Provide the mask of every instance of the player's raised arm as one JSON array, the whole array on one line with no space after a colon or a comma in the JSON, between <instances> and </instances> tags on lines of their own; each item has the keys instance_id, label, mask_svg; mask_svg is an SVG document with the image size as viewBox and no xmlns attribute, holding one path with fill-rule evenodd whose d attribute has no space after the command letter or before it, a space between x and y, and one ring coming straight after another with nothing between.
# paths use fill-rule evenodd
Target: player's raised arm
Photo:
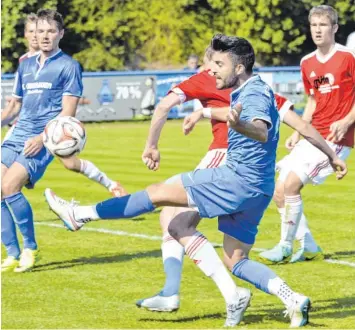
<instances>
[{"instance_id":1,"label":"player's raised arm","mask_svg":"<svg viewBox=\"0 0 355 330\"><path fill-rule=\"evenodd\" d=\"M170 93L162 99L157 106L154 111L150 127L145 149L142 155L142 160L150 170L157 170L159 167L160 156L158 150L158 143L162 129L167 119L168 114L170 110L181 102L179 95L175 93Z\"/></svg>"}]
</instances>

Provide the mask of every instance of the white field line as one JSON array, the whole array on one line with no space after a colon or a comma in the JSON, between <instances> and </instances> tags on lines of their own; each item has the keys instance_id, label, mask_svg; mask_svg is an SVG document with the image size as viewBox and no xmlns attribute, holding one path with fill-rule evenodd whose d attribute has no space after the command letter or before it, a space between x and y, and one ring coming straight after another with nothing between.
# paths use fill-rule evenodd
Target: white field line
<instances>
[{"instance_id":1,"label":"white field line","mask_svg":"<svg viewBox=\"0 0 355 330\"><path fill-rule=\"evenodd\" d=\"M101 228L95 228L85 227L80 230L81 231L95 232L102 233L112 235L130 237L138 238L156 241L161 241L163 237L159 236L149 235L135 233L131 233L123 231L117 230L113 230ZM355 268L355 263L353 262L344 261L332 259L324 259L325 262L334 264L338 264L353 267ZM51 227L59 228L64 229L64 226L59 224L40 222L35 222L36 225ZM252 248L253 251L261 252L267 250L262 248ZM211 242L214 247L222 247L222 244L218 243Z\"/></svg>"}]
</instances>

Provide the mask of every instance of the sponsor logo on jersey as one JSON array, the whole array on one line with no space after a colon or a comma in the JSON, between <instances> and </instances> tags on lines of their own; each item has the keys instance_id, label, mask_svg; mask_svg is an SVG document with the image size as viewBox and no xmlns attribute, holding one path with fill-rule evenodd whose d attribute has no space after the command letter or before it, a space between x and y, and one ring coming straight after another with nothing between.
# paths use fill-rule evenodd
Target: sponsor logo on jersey
<instances>
[{"instance_id":1,"label":"sponsor logo on jersey","mask_svg":"<svg viewBox=\"0 0 355 330\"><path fill-rule=\"evenodd\" d=\"M313 85L315 89L320 90L318 91L322 94L329 93L334 89L338 89L339 87L339 85L334 85L335 80L334 76L330 73L327 73L327 74L320 76L319 76L313 81Z\"/></svg>"}]
</instances>

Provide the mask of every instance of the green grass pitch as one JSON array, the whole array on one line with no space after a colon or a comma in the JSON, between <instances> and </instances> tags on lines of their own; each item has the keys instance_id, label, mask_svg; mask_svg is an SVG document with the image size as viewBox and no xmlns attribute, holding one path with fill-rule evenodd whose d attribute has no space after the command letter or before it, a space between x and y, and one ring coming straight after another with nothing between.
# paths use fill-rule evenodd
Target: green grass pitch
<instances>
[{"instance_id":1,"label":"green grass pitch","mask_svg":"<svg viewBox=\"0 0 355 330\"><path fill-rule=\"evenodd\" d=\"M44 188L50 187L61 196L68 199L73 197L83 204L93 203L110 197L104 188L80 175L64 170L58 161L54 161L34 191L24 191L33 206L36 225L36 234L42 258L33 272L22 274L2 274L2 328L30 329L53 328L72 329L87 328L95 329L132 328L140 329L159 328L187 329L222 328L225 317L225 304L217 288L189 259L185 257L181 294L181 308L176 314L154 313L139 309L135 305L136 300L157 293L164 281L159 240L151 240L149 236L160 236L159 221L159 212L141 216L132 220L104 221L92 222L85 227L94 231L67 232L64 228L50 226L62 224L48 209L43 196ZM338 182L332 176L320 187L309 186L304 189L305 211L315 236L328 258L349 264L328 263L322 260L312 262L275 266L271 267L293 288L311 297L312 305L309 328L355 328L355 266L355 235L355 153L348 159L349 175L342 181ZM149 184L161 181L175 174L193 169L205 153L211 140L210 123L202 121L189 137L182 136L181 121L169 121L163 132L160 145L161 157L161 169L156 172L149 172L140 160L149 127L149 122L138 122L87 124L88 141L82 158L91 160L111 177L120 181L131 192L142 189ZM289 324L282 314L283 306L277 298L266 294L235 278L238 284L251 288L254 294L251 307L247 310L244 322L238 327L250 329L270 328L275 329L288 328ZM275 206L271 204L261 223L255 248L271 248L279 239L279 220ZM220 243L222 235L216 229L216 220L203 220L199 228L211 241ZM279 146L278 159L287 153L283 142L291 131L283 126ZM128 234L145 234L149 238L136 237ZM121 236L114 235L108 231L121 231ZM106 228L106 233L93 230Z\"/></svg>"}]
</instances>

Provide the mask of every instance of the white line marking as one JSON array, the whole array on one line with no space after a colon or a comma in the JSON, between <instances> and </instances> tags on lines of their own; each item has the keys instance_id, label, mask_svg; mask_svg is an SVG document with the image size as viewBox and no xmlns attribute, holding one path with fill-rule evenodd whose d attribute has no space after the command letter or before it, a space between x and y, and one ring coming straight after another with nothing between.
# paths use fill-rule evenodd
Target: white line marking
<instances>
[{"instance_id":1,"label":"white line marking","mask_svg":"<svg viewBox=\"0 0 355 330\"><path fill-rule=\"evenodd\" d=\"M355 263L350 262L346 261L337 260L331 259L324 259L324 261L329 263L336 264L346 265L351 267L355 267Z\"/></svg>"},{"instance_id":2,"label":"white line marking","mask_svg":"<svg viewBox=\"0 0 355 330\"><path fill-rule=\"evenodd\" d=\"M95 228L85 227L80 230L81 231L96 232L101 233L120 236L132 237L150 240L157 241L162 241L162 236L147 235L143 234L131 233L123 231L106 229L102 228ZM355 263L346 261L331 259L324 259L325 262L333 264L338 264L353 267L355 267ZM59 228L64 229L64 225L55 224L53 223L35 222L36 225ZM257 252L261 252L266 251L266 249L260 248L253 248L252 250ZM223 245L219 243L215 243L211 242L214 247L222 247Z\"/></svg>"}]
</instances>

